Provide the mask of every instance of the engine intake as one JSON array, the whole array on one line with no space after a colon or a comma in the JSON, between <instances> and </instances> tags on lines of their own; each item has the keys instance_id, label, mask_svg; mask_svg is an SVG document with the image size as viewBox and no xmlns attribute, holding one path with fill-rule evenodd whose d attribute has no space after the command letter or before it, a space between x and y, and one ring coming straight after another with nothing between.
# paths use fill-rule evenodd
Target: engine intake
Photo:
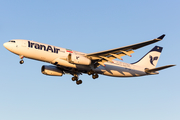
<instances>
[{"instance_id":1,"label":"engine intake","mask_svg":"<svg viewBox=\"0 0 180 120\"><path fill-rule=\"evenodd\" d=\"M41 69L41 72L46 75L55 76L62 76L63 75L63 71L54 66L47 65L43 65Z\"/></svg>"}]
</instances>

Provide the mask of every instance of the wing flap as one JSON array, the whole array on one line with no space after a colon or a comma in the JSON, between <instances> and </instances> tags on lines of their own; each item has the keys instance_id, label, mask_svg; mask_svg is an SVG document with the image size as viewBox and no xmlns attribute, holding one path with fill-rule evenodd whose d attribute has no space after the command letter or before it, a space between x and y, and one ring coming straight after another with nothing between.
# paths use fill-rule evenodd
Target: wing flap
<instances>
[{"instance_id":1,"label":"wing flap","mask_svg":"<svg viewBox=\"0 0 180 120\"><path fill-rule=\"evenodd\" d=\"M121 53L117 54L111 54L107 56L109 57L99 56L101 59L100 59L96 62L100 65L104 66L104 63L109 61L110 62L114 63L113 62L112 60L117 58L121 60L124 60L120 57L127 55L130 56L132 55L130 54L135 52L131 50L129 51L122 51ZM96 68L98 66L97 64Z\"/></svg>"}]
</instances>

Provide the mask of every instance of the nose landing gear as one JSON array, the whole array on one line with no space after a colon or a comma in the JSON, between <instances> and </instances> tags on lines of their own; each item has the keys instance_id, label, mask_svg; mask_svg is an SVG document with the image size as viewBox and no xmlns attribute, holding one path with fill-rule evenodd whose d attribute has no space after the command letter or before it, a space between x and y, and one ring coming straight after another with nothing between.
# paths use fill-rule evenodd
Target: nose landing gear
<instances>
[{"instance_id":1,"label":"nose landing gear","mask_svg":"<svg viewBox=\"0 0 180 120\"><path fill-rule=\"evenodd\" d=\"M23 59L23 55L21 55L19 56L21 60L20 63L21 64L25 63L24 62Z\"/></svg>"},{"instance_id":2,"label":"nose landing gear","mask_svg":"<svg viewBox=\"0 0 180 120\"><path fill-rule=\"evenodd\" d=\"M23 64L25 62L22 60L21 59L20 64Z\"/></svg>"}]
</instances>

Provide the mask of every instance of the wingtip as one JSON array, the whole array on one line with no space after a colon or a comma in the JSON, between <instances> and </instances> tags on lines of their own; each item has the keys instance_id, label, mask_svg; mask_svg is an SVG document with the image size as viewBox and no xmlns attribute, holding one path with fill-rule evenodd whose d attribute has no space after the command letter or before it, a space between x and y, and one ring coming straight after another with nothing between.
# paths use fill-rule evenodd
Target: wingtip
<instances>
[{"instance_id":1,"label":"wingtip","mask_svg":"<svg viewBox=\"0 0 180 120\"><path fill-rule=\"evenodd\" d=\"M165 36L165 34L162 35L157 38L157 39L162 40Z\"/></svg>"}]
</instances>

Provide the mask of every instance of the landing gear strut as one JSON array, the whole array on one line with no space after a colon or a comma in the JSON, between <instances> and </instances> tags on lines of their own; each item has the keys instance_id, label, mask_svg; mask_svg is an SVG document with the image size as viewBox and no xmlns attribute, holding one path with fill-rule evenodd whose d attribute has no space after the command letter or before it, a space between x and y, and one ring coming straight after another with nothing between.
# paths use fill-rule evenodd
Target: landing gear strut
<instances>
[{"instance_id":1,"label":"landing gear strut","mask_svg":"<svg viewBox=\"0 0 180 120\"><path fill-rule=\"evenodd\" d=\"M21 58L20 64L23 64L24 63L23 59L23 55L20 55L20 60Z\"/></svg>"}]
</instances>

